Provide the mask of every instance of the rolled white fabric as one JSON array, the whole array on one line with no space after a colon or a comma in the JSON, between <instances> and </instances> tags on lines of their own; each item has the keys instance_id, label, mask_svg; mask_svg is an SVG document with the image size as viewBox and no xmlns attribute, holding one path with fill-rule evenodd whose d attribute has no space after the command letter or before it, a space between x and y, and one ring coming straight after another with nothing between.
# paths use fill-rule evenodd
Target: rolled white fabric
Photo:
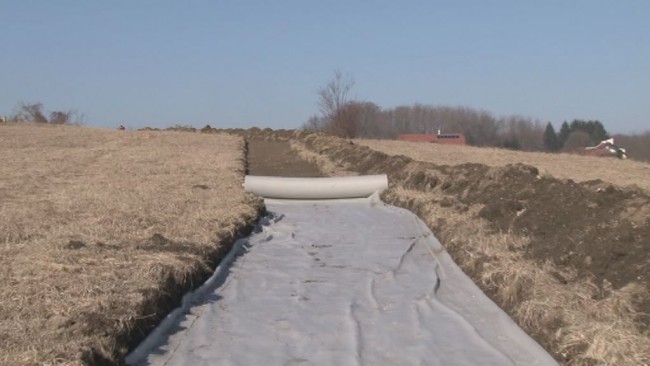
<instances>
[{"instance_id":1,"label":"rolled white fabric","mask_svg":"<svg viewBox=\"0 0 650 366\"><path fill-rule=\"evenodd\" d=\"M334 199L359 198L368 197L375 193L385 190L388 186L388 179L386 174L380 175L353 176L337 177L313 178L276 177L266 176L246 176L244 184L245 191L259 195L265 198L309 200L320 199Z\"/></svg>"}]
</instances>

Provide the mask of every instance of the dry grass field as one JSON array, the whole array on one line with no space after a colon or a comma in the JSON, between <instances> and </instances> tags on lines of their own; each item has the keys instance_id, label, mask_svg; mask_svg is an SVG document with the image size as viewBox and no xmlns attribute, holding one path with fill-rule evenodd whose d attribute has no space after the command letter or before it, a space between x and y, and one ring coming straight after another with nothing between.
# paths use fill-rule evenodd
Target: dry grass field
<instances>
[{"instance_id":1,"label":"dry grass field","mask_svg":"<svg viewBox=\"0 0 650 366\"><path fill-rule=\"evenodd\" d=\"M417 143L402 141L359 139L355 143L367 146L390 155L404 155L416 160L434 163L440 165L457 165L467 163L476 163L496 167L516 163L528 164L537 167L542 175L549 175L562 179L571 179L578 182L600 179L606 182L621 186L635 185L646 190L650 190L650 164L631 160L621 160L613 158L599 158L566 154L556 154L514 151L503 149L433 144L429 143Z\"/></svg>"},{"instance_id":2,"label":"dry grass field","mask_svg":"<svg viewBox=\"0 0 650 366\"><path fill-rule=\"evenodd\" d=\"M179 299L177 293L189 289L206 276L238 232L256 220L263 203L243 191L244 147L242 138L226 135L170 132L111 131L77 127L2 124L0 130L0 293L0 365L75 364L119 360L133 341L156 322Z\"/></svg>"}]
</instances>

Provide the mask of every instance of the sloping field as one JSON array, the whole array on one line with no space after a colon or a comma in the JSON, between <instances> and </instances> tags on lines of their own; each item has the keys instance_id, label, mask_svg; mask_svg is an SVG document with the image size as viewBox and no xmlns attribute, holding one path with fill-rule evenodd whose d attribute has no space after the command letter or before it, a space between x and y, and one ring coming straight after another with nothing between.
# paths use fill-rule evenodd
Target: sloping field
<instances>
[{"instance_id":1,"label":"sloping field","mask_svg":"<svg viewBox=\"0 0 650 366\"><path fill-rule=\"evenodd\" d=\"M650 191L650 164L629 160L621 160L613 158L599 158L567 154L555 154L514 151L503 149L445 145L429 143L415 143L402 141L357 139L356 143L367 146L390 155L403 155L419 161L431 162L440 165L458 165L466 163L475 163L495 167L504 166L508 164L519 163L535 166L539 171L541 175L549 175L562 179L571 179L578 182L601 179L606 182L622 186L634 185Z\"/></svg>"},{"instance_id":2,"label":"sloping field","mask_svg":"<svg viewBox=\"0 0 650 366\"><path fill-rule=\"evenodd\" d=\"M390 187L382 195L383 201L411 210L427 224L449 253L475 283L560 362L569 365L642 365L650 363L650 241L650 198L645 190L619 187L603 182L576 183L542 174L535 166L519 164L493 166L456 160L464 164L450 166L452 158L438 164L414 160L406 156L390 155L344 140L322 135L297 133L291 144L297 153L319 164L329 173L389 174ZM557 165L571 166L561 160L566 156L557 154ZM607 168L599 168L603 176Z\"/></svg>"},{"instance_id":3,"label":"sloping field","mask_svg":"<svg viewBox=\"0 0 650 366\"><path fill-rule=\"evenodd\" d=\"M177 303L182 293L202 282L229 248L236 236L257 219L263 202L243 192L244 144L241 138L228 135L168 132L111 131L59 126L0 125L0 274L0 365L70 364L116 361Z\"/></svg>"}]
</instances>

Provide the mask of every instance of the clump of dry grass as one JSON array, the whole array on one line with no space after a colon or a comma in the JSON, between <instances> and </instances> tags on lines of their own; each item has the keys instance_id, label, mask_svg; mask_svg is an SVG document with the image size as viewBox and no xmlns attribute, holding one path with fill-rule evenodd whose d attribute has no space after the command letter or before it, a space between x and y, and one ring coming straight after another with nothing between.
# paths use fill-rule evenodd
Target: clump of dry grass
<instances>
[{"instance_id":1,"label":"clump of dry grass","mask_svg":"<svg viewBox=\"0 0 650 366\"><path fill-rule=\"evenodd\" d=\"M516 163L523 163L537 167L541 174L548 175L563 179L571 179L579 182L599 179L620 186L629 186L634 185L650 191L650 164L629 160L621 160L613 158L602 158L565 154L556 154L532 152L524 152L493 148L483 148L467 146L444 145L429 143L417 143L402 141L358 139L357 143L391 155L404 155L416 160L430 162L441 165L458 165L466 163L477 163L496 167Z\"/></svg>"},{"instance_id":2,"label":"clump of dry grass","mask_svg":"<svg viewBox=\"0 0 650 366\"><path fill-rule=\"evenodd\" d=\"M153 324L165 307L176 300L172 292L190 287L204 276L238 231L255 220L261 208L261 202L242 191L244 156L242 139L233 136L164 132L109 131L77 127L16 125L0 126L0 244L0 294L0 365L77 363L95 358L115 361L127 351L126 347L136 328Z\"/></svg>"}]
</instances>

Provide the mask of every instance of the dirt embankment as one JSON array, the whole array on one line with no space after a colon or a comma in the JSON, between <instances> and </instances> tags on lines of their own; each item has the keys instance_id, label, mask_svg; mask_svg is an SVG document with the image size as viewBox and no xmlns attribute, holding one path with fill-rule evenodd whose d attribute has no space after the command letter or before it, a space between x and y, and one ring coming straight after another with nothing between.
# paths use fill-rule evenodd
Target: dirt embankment
<instances>
[{"instance_id":1,"label":"dirt embankment","mask_svg":"<svg viewBox=\"0 0 650 366\"><path fill-rule=\"evenodd\" d=\"M388 173L391 187L384 194L384 201L412 210L428 223L453 257L473 279L525 329L562 362L588 365L597 364L636 365L650 362L650 335L648 331L650 307L650 196L641 189L623 188L597 181L577 183L540 175L536 167L519 164L497 167L475 164L444 166L415 161L405 156L391 156L351 142L322 135L305 135L297 132L298 149L323 157L342 171L353 171L363 174Z\"/></svg>"},{"instance_id":2,"label":"dirt embankment","mask_svg":"<svg viewBox=\"0 0 650 366\"><path fill-rule=\"evenodd\" d=\"M539 170L540 175L582 182L599 179L623 187L638 187L650 191L650 164L632 160L626 160L614 158L599 158L563 153L528 152L494 148L426 143L415 143L403 141L359 139L354 142L391 155L404 155L419 161L430 162L435 164L456 165L471 163L481 164L493 167L500 167L516 162L534 166Z\"/></svg>"}]
</instances>

